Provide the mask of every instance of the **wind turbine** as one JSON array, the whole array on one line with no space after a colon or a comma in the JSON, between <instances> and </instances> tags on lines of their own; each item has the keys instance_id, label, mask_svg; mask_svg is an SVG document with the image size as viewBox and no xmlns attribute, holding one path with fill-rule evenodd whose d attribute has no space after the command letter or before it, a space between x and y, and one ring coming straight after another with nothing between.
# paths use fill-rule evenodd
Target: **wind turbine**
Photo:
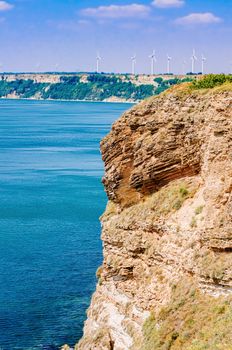
<instances>
[{"instance_id":1,"label":"wind turbine","mask_svg":"<svg viewBox=\"0 0 232 350\"><path fill-rule=\"evenodd\" d=\"M172 57L170 57L167 53L167 73L170 74L170 63L172 59Z\"/></svg>"},{"instance_id":2,"label":"wind turbine","mask_svg":"<svg viewBox=\"0 0 232 350\"><path fill-rule=\"evenodd\" d=\"M151 60L151 75L154 75L154 66L155 62L157 62L155 50L154 49L152 53L149 57Z\"/></svg>"},{"instance_id":3,"label":"wind turbine","mask_svg":"<svg viewBox=\"0 0 232 350\"><path fill-rule=\"evenodd\" d=\"M206 60L207 60L205 56L202 54L201 62L202 64L202 71L201 69L202 73L203 75L204 73L204 68Z\"/></svg>"},{"instance_id":4,"label":"wind turbine","mask_svg":"<svg viewBox=\"0 0 232 350\"><path fill-rule=\"evenodd\" d=\"M192 72L194 75L195 71L195 62L197 61L196 52L195 54L195 49L193 49L193 53L191 57L192 65Z\"/></svg>"},{"instance_id":5,"label":"wind turbine","mask_svg":"<svg viewBox=\"0 0 232 350\"><path fill-rule=\"evenodd\" d=\"M100 62L102 59L102 58L99 53L97 53L96 62L96 70L98 74L99 72L99 68Z\"/></svg>"},{"instance_id":6,"label":"wind turbine","mask_svg":"<svg viewBox=\"0 0 232 350\"><path fill-rule=\"evenodd\" d=\"M132 65L132 75L135 75L135 71L136 59L136 54L131 57Z\"/></svg>"}]
</instances>

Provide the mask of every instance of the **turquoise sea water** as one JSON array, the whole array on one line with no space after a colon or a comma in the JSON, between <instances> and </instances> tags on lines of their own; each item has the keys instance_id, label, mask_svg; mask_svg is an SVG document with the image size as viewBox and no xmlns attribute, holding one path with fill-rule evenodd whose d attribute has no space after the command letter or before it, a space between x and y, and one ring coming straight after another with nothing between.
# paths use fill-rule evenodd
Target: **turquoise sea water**
<instances>
[{"instance_id":1,"label":"turquoise sea water","mask_svg":"<svg viewBox=\"0 0 232 350\"><path fill-rule=\"evenodd\" d=\"M100 179L103 173L103 166L99 150L99 141L108 132L113 121L119 117L121 113L131 106L116 104L33 101L0 100L0 349L6 350L21 349L54 349L65 343L74 344L82 334L83 323L91 295L95 288L95 272L102 259L101 253L100 228L98 218L104 210L106 198Z\"/></svg>"}]
</instances>

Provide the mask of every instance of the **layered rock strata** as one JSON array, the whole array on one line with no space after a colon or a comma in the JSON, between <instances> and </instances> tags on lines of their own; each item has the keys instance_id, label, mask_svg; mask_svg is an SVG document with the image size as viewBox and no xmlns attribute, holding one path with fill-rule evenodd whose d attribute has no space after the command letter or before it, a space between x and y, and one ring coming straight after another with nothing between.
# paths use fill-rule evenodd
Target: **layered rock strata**
<instances>
[{"instance_id":1,"label":"layered rock strata","mask_svg":"<svg viewBox=\"0 0 232 350\"><path fill-rule=\"evenodd\" d=\"M168 346L164 347L166 340L160 341L160 347L149 347L144 343L151 341L144 326L151 315L158 315L163 308L173 302L175 291L185 281L194 287L203 303L208 298L224 298L228 301L232 292L232 97L232 90L224 88L200 92L189 92L187 88L180 87L145 101L128 111L113 125L110 133L101 143L102 156L105 164L105 175L103 181L109 200L105 213L102 217L102 237L104 249L104 262L98 273L99 281L90 306L82 340L77 344L77 349L85 350L196 349L202 349L180 341L181 334L172 335ZM166 318L157 316L158 321L153 322L158 332ZM224 336L225 341L223 349L230 349L229 340ZM183 326L179 324L171 326L178 329ZM220 349L214 344L209 349Z\"/></svg>"}]
</instances>

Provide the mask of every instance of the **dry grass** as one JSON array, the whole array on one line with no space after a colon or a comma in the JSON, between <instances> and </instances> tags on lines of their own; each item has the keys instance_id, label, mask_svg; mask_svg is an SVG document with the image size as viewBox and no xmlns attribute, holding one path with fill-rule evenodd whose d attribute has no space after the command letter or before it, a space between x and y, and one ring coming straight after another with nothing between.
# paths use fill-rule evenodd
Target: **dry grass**
<instances>
[{"instance_id":1,"label":"dry grass","mask_svg":"<svg viewBox=\"0 0 232 350\"><path fill-rule=\"evenodd\" d=\"M227 92L232 91L232 75L229 82L227 79L224 83L220 84L210 87L211 86L206 87L207 83L204 87L204 84L200 85L199 83L206 78L202 77L198 79L196 84L199 84L197 88L196 87L193 82L189 83L183 83L179 85L174 86L170 88L161 94L162 95L168 95L173 93L178 95L180 98L184 98L189 96L190 95L202 95L219 93L229 91Z\"/></svg>"},{"instance_id":2,"label":"dry grass","mask_svg":"<svg viewBox=\"0 0 232 350\"><path fill-rule=\"evenodd\" d=\"M117 216L117 221L114 223L118 226L128 226L135 224L139 221L148 222L152 222L157 220L157 218L163 217L167 217L181 208L186 200L192 198L195 194L199 187L198 180L195 178L186 178L184 179L178 180L170 182L169 184L163 187L158 191L147 197L139 203L132 206L121 211L119 216ZM118 213L117 205L111 202L109 202L107 206L106 211L100 219L104 220L112 217ZM113 225L113 221L111 224Z\"/></svg>"},{"instance_id":3,"label":"dry grass","mask_svg":"<svg viewBox=\"0 0 232 350\"><path fill-rule=\"evenodd\" d=\"M196 217L192 217L192 219L190 225L191 228L196 228L197 226L197 222Z\"/></svg>"},{"instance_id":4,"label":"dry grass","mask_svg":"<svg viewBox=\"0 0 232 350\"><path fill-rule=\"evenodd\" d=\"M197 188L195 183L186 179L178 180L173 182L162 188L159 191L148 197L145 203L146 206L156 213L157 216L165 216L180 209L186 200L193 197L196 192Z\"/></svg>"},{"instance_id":5,"label":"dry grass","mask_svg":"<svg viewBox=\"0 0 232 350\"><path fill-rule=\"evenodd\" d=\"M193 283L191 279L183 279L178 285L173 287L173 293L171 302L167 307L162 309L158 315L152 314L150 318L144 323L144 343L141 350L232 350L232 302L231 298L214 298L206 295L200 292Z\"/></svg>"},{"instance_id":6,"label":"dry grass","mask_svg":"<svg viewBox=\"0 0 232 350\"><path fill-rule=\"evenodd\" d=\"M204 206L202 205L200 206L199 206L195 209L195 213L196 215L200 215L202 212L204 208Z\"/></svg>"},{"instance_id":7,"label":"dry grass","mask_svg":"<svg viewBox=\"0 0 232 350\"><path fill-rule=\"evenodd\" d=\"M220 280L224 278L224 277L229 274L231 278L232 277L231 275L232 255L225 252L217 253L210 251L208 251L205 255L201 257L198 263L199 265L201 270L201 274L214 280Z\"/></svg>"}]
</instances>

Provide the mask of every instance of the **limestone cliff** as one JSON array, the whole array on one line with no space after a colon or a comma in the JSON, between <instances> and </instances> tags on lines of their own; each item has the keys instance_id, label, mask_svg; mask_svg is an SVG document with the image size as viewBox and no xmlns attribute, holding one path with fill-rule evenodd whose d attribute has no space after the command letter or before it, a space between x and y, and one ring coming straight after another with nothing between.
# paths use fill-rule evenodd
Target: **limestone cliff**
<instances>
[{"instance_id":1,"label":"limestone cliff","mask_svg":"<svg viewBox=\"0 0 232 350\"><path fill-rule=\"evenodd\" d=\"M103 181L109 200L105 213L102 217L102 237L104 248L104 264L98 271L99 281L89 309L83 337L76 348L80 350L157 350L178 349L193 350L214 349L232 350L232 267L232 91L231 86L201 91L189 91L188 87L181 86L156 97L148 99L127 112L114 124L110 133L101 143L102 156L105 163L105 175Z\"/></svg>"}]
</instances>

